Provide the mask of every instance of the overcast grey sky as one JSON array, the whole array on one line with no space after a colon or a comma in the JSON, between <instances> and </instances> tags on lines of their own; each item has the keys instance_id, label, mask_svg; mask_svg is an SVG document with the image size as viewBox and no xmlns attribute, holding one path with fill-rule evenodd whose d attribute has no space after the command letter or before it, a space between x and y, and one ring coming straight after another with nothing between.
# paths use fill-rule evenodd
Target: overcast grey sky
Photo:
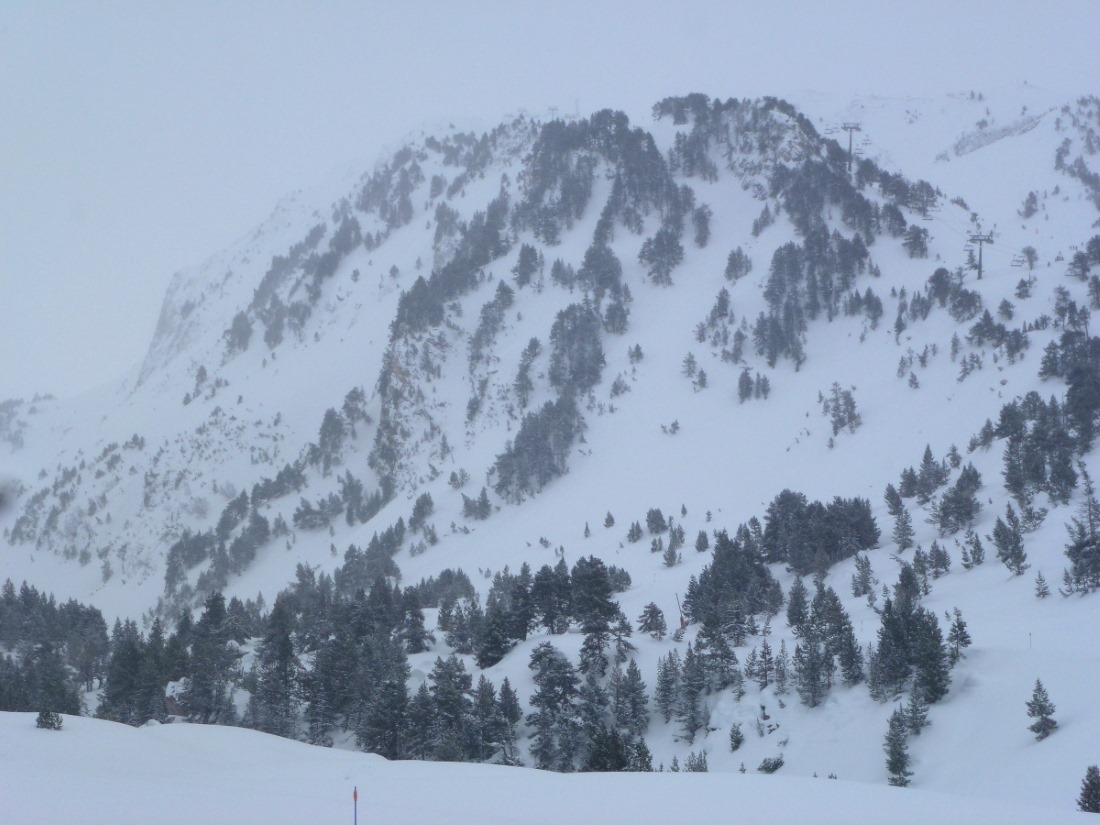
<instances>
[{"instance_id":1,"label":"overcast grey sky","mask_svg":"<svg viewBox=\"0 0 1100 825\"><path fill-rule=\"evenodd\" d=\"M1052 2L789 2L598 0L443 2L260 2L192 0L70 2L0 0L0 399L46 390L67 397L119 376L143 357L169 277L237 239L266 217L280 196L360 159L368 169L380 149L426 122L472 117L489 124L522 107L537 113L553 106L585 114L608 105L639 113L664 95L700 91L725 98L813 89L849 93L934 94L1027 82L1071 95L1100 92L1100 1Z\"/></svg>"}]
</instances>

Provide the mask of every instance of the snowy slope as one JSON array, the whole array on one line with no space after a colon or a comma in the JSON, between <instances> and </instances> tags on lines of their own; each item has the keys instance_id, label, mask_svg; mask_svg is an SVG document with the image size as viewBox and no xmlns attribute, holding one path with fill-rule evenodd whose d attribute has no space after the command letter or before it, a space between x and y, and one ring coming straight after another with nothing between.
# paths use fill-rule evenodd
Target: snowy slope
<instances>
[{"instance_id":1,"label":"snowy slope","mask_svg":"<svg viewBox=\"0 0 1100 825\"><path fill-rule=\"evenodd\" d=\"M446 201L467 222L501 191L522 197L525 155L539 129L523 119L499 130L491 160L450 196L428 196L433 174L455 181L459 168L417 143L424 179L413 200L414 216L371 249L361 245L341 259L299 334L269 349L257 324L248 350L228 357L223 334L251 301L274 256L285 256L318 222L327 224L322 250L370 176L345 178L283 200L269 221L231 248L174 280L141 373L70 405L49 401L19 407L20 442L2 469L22 481L24 493L0 519L9 536L36 491L50 487L34 538L5 547L4 576L94 603L108 616L140 617L164 594L164 553L184 531L213 529L226 502L307 451L328 408L339 409L349 389L363 387L373 423L360 423L330 475L311 467L304 491L265 504L264 514L290 521L301 496L315 500L339 489L337 475L350 470L372 491L381 481L367 461L384 401L374 391L380 371L398 362L417 402L401 408L407 434L396 496L367 524L292 532L261 547L256 562L227 582L226 595L274 597L301 563L332 573L348 544L367 545L372 534L408 517L416 495L431 493L440 543L417 556L406 547L396 558L406 585L450 567L465 569L485 596L492 571L593 554L630 572L634 586L618 598L631 620L652 600L672 618L690 580L710 559L690 547L698 530L736 529L787 487L828 502L834 496L869 498L883 537L871 560L879 582L892 586L898 571L882 490L929 445L937 458L966 443L1005 402L1030 391L1060 396L1065 385L1036 378L1043 347L1061 331L1038 330L1016 363L964 343L963 354L981 355L983 366L960 382L949 342L969 329L940 309L895 336L896 291L921 289L936 266L962 267L969 233L994 231L982 281L966 280L991 310L1006 298L1016 303L1016 324L1053 314L1058 285L1087 306L1086 285L1064 276L1069 256L1093 234L1098 213L1081 182L1054 169L1054 151L1072 131L1061 100L1019 88L972 99L968 92L939 100L865 99L850 103L812 94L797 102L824 136L845 120L862 122L856 145L887 170L926 180L943 192L928 220L906 213L931 233L928 259L910 259L898 241L883 235L869 250L882 276L859 275L854 288L875 290L886 310L876 329L862 315L809 324L804 365L781 359L773 369L752 352L751 333L774 250L798 236L785 216L754 237L765 173L723 168L715 181L680 177L713 212L710 244L698 249L685 233L685 258L668 289L648 282L637 253L659 219L645 215L641 235L617 228L611 243L634 299L626 335L603 335L606 366L583 411L587 429L569 457L569 473L518 506L493 496L494 512L486 522L465 520L461 493L475 497L520 422L510 384L531 336L546 345L555 315L582 296L549 282L555 257L579 268L612 187L598 174L589 206L556 246L538 244L546 259L542 289L518 289L486 362L468 366L469 341L499 281L509 281L522 243L538 243L529 231L521 232L507 254L484 267L478 286L449 303L446 325L387 350L400 293L447 258L448 248L435 242L435 206ZM962 822L993 812L1009 821L1043 821L1071 808L1084 765L1100 761L1091 688L1100 680L1100 653L1079 635L1100 618L1098 597L1035 600L1031 574L1041 569L1053 585L1065 565L1063 532L1080 492L1026 539L1031 573L1013 578L995 558L969 573L960 569L958 546L945 541L956 563L923 603L938 615L960 607L975 640L924 735L912 741L916 789L983 798ZM892 706L870 702L863 688L834 688L824 707L811 710L751 686L744 700L711 696L711 736L697 741L723 778L704 779L704 794L721 782L745 783L749 800L782 779L751 776L759 760L783 751L788 776L839 775L841 783L803 783L769 803L822 789L823 803L790 812L859 804L890 806L896 792L871 786L885 782L881 742ZM740 370L694 332L727 287L736 325L748 320L746 363L772 382L768 400L736 401ZM653 506L676 519L689 537L682 563L669 569L644 541L626 543L626 528ZM1000 447L964 455L983 474L983 511L974 529L984 537L1005 507ZM1023 705L1040 676L1057 705L1062 729L1044 744L1032 741ZM833 435L818 398L835 383L853 390L864 423L856 432ZM862 600L849 597L850 560L828 573L864 645L874 639L879 617ZM533 636L487 673L496 682L506 675L524 699L533 691L527 657L543 636ZM682 761L692 747L675 740L675 726L654 721L648 738L655 762ZM346 754L321 754L354 782L354 763L380 771L441 771L439 780L463 784L440 767L391 765ZM761 703L780 724L779 733L749 737L739 753L730 754L725 735L736 720L751 732ZM652 689L657 658L695 638L690 627L682 643L636 637L638 664ZM1033 298L1017 300L1015 256L1028 244L1040 253ZM199 735L171 728L100 734L101 725L73 719L70 734L166 739ZM658 810L643 779L617 780L638 812ZM753 271L733 284L723 276L728 253L737 246L753 259ZM536 362L530 411L551 397L545 351ZM666 154L680 128L667 119L640 123ZM227 730L235 748L305 748ZM413 691L446 647L442 640L414 661ZM904 809L941 818L943 800L921 792ZM932 349L913 389L897 362ZM689 352L709 375L701 391L680 370ZM937 533L912 504L917 543L927 548ZM489 388L477 418L467 421L467 403L483 378ZM573 632L552 641L575 660L583 636ZM1029 191L1040 194L1040 211L1028 220L1017 213ZM384 231L379 214L357 210L364 231ZM447 481L457 469L472 477L460 494ZM772 645L795 639L777 617ZM303 292L290 279L279 286L288 303ZM68 501L48 531L49 502ZM612 397L610 387L619 375L630 391ZM627 350L637 344L646 356L632 365ZM1015 820L994 801L1008 795ZM1049 809L1037 818L1014 803ZM794 575L774 570L786 592ZM841 216L829 211L829 228L843 228ZM331 789L341 807L348 789ZM523 774L525 782L560 781Z\"/></svg>"},{"instance_id":2,"label":"snowy slope","mask_svg":"<svg viewBox=\"0 0 1100 825\"><path fill-rule=\"evenodd\" d=\"M869 786L851 782L733 774L612 774L564 775L496 766L389 762L377 756L322 749L246 730L175 724L135 729L108 722L66 716L62 732L35 730L33 714L0 714L0 754L6 767L0 783L6 815L23 824L75 821L124 825L154 820L165 825L198 823L347 821L354 814L353 789L358 789L358 821L401 824L433 822L540 823L621 821L657 825L682 818L687 811L701 819L735 816L746 821L789 823L811 820L824 825L852 825L889 821L905 825L935 821L947 825L989 821L1022 825L1088 822L1086 815L989 800L967 800L944 794Z\"/></svg>"}]
</instances>

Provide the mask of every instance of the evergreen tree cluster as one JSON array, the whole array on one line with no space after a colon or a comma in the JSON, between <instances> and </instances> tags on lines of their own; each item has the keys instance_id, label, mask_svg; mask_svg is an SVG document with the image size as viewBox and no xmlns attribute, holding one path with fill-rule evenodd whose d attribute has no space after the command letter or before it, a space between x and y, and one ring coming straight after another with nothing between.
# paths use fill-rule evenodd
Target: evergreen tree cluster
<instances>
[{"instance_id":1,"label":"evergreen tree cluster","mask_svg":"<svg viewBox=\"0 0 1100 825\"><path fill-rule=\"evenodd\" d=\"M252 333L253 320L264 326L264 342L272 350L282 343L288 329L300 337L315 305L319 301L323 282L334 275L340 263L363 239L360 225L354 216L345 213L336 232L330 237L327 251L317 251L329 227L323 223L315 224L302 240L292 245L286 256L273 256L271 265L258 286L247 309L239 312L225 335L228 356L247 349ZM304 293L304 297L291 300L290 296Z\"/></svg>"},{"instance_id":2,"label":"evergreen tree cluster","mask_svg":"<svg viewBox=\"0 0 1100 825\"><path fill-rule=\"evenodd\" d=\"M856 640L850 618L843 608L835 591L818 581L814 598L808 604L805 586L800 578L795 581L788 598L787 619L792 631L799 639L792 658L792 673L801 701L809 707L818 707L831 689L838 666L845 685L854 686L864 680L864 654Z\"/></svg>"},{"instance_id":3,"label":"evergreen tree cluster","mask_svg":"<svg viewBox=\"0 0 1100 825\"><path fill-rule=\"evenodd\" d=\"M963 273L961 267L953 273L943 267L938 267L928 279L924 292L916 291L909 297L907 309L903 303L899 303L899 315L904 309L907 313L910 321L926 319L935 305L947 309L952 318L960 324L975 318L982 311L983 305L980 294L963 286ZM905 299L904 292L901 297L901 302Z\"/></svg>"},{"instance_id":4,"label":"evergreen tree cluster","mask_svg":"<svg viewBox=\"0 0 1100 825\"><path fill-rule=\"evenodd\" d=\"M1079 479L1073 465L1081 442L1072 429L1072 418L1068 413L1068 405L1064 406L1053 395L1047 403L1034 390L1022 398L1005 404L1002 408L995 426L989 421L972 443L975 447L991 444L993 439L1003 439L1003 470L1004 486L1023 510L1028 510L1035 494L1046 493L1054 504L1066 504Z\"/></svg>"},{"instance_id":5,"label":"evergreen tree cluster","mask_svg":"<svg viewBox=\"0 0 1100 825\"><path fill-rule=\"evenodd\" d=\"M837 562L878 545L880 534L868 501L860 498L845 499L836 496L831 503L809 502L805 495L787 489L778 494L767 509L760 546L765 563L785 563L796 572L803 575L826 570Z\"/></svg>"},{"instance_id":6,"label":"evergreen tree cluster","mask_svg":"<svg viewBox=\"0 0 1100 825\"><path fill-rule=\"evenodd\" d=\"M770 381L767 376L757 372L754 378L750 370L746 367L741 373L738 380L738 399L740 403L753 399L766 399L771 391Z\"/></svg>"},{"instance_id":7,"label":"evergreen tree cluster","mask_svg":"<svg viewBox=\"0 0 1100 825\"><path fill-rule=\"evenodd\" d=\"M1083 485L1083 495L1077 514L1067 526L1069 540L1065 552L1071 563L1071 568L1065 572L1062 593L1067 596L1072 592L1087 593L1100 589L1100 504L1097 500L1091 477L1082 463L1079 467Z\"/></svg>"},{"instance_id":8,"label":"evergreen tree cluster","mask_svg":"<svg viewBox=\"0 0 1100 825\"><path fill-rule=\"evenodd\" d=\"M730 169L739 169L745 155L761 153L804 158L800 164L776 162L770 173L769 194L782 203L804 242L782 245L774 254L766 294L770 308L757 319L752 333L756 349L773 366L779 357L790 357L797 365L805 359L802 341L807 322L823 314L830 320L839 314L843 299L849 311L865 311L874 325L882 313L881 302L872 295L861 295L855 304L847 299L855 276L867 268L869 245L885 230L895 237L904 236L912 254L927 254L926 229L907 227L898 205L926 213L940 196L927 182L913 183L883 170L870 160L861 160L854 182L846 170L847 154L833 141L825 141L824 152L815 150L822 140L811 123L783 101L769 98L760 101L712 100L701 94L679 98L667 98L654 107L655 118L669 117L677 125L691 124L691 130L678 132L670 157L670 168L683 174L714 181L720 172L714 157L725 157ZM845 226L854 232L850 238L827 228L823 216L828 206L838 207ZM731 254L727 275L732 281L748 272L744 256ZM890 202L883 207L863 195L862 189L877 184ZM774 219L767 203L752 232L756 236Z\"/></svg>"},{"instance_id":9,"label":"evergreen tree cluster","mask_svg":"<svg viewBox=\"0 0 1100 825\"><path fill-rule=\"evenodd\" d=\"M604 328L609 332L620 334L626 332L629 314L628 305L632 300L629 288L623 283L621 262L604 240L596 240L586 251L581 267L576 272L575 283L583 289L597 315L602 314ZM605 297L609 299L606 312L602 308Z\"/></svg>"},{"instance_id":10,"label":"evergreen tree cluster","mask_svg":"<svg viewBox=\"0 0 1100 825\"><path fill-rule=\"evenodd\" d=\"M361 748L395 758L521 762L516 746L521 713L518 698L506 680L498 689L482 674L476 686L461 659L439 657L427 681L409 696L407 655L427 651L434 640L424 625L423 607L439 605L439 626L455 653L474 655L480 668L490 667L538 625L558 634L575 623L586 634L579 671L546 643L535 650L546 655L533 657L547 673L536 676L535 715L527 719L537 732L531 754L539 765L564 769L609 769L623 745L627 765L642 764L639 738L647 723L645 689L633 661L622 671L632 647L627 640L632 630L611 595L629 585L629 576L589 556L568 569L563 561L532 574L525 564L516 575L505 570L495 575L483 610L466 575L453 570L403 591L380 577L366 590L350 593L325 575L300 568L297 583L283 592L255 635L260 637L254 669L241 680L252 695L242 723L271 732L328 745L338 729L353 732ZM347 573L339 568L335 581L345 581Z\"/></svg>"},{"instance_id":11,"label":"evergreen tree cluster","mask_svg":"<svg viewBox=\"0 0 1100 825\"><path fill-rule=\"evenodd\" d=\"M857 410L852 389L843 389L834 381L828 397L822 396L822 412L830 421L833 436L837 435L843 430L853 433L862 423L862 418Z\"/></svg>"},{"instance_id":12,"label":"evergreen tree cluster","mask_svg":"<svg viewBox=\"0 0 1100 825\"><path fill-rule=\"evenodd\" d=\"M952 641L950 648L945 639L936 615L918 604L922 591L918 575L911 565L903 564L892 597L887 597L880 611L881 624L877 634L877 643L869 648L867 659L867 681L871 697L883 701L911 689L921 704L931 705L943 698L950 687L950 667L961 658L961 650L971 642L964 619L957 612L949 634Z\"/></svg>"},{"instance_id":13,"label":"evergreen tree cluster","mask_svg":"<svg viewBox=\"0 0 1100 825\"><path fill-rule=\"evenodd\" d=\"M492 485L497 494L508 501L517 502L537 493L548 483L566 472L568 456L583 422L572 394L565 394L556 401L547 401L538 412L526 414L514 439L508 443L504 452L498 455L492 471Z\"/></svg>"},{"instance_id":14,"label":"evergreen tree cluster","mask_svg":"<svg viewBox=\"0 0 1100 825\"><path fill-rule=\"evenodd\" d=\"M353 544L349 545L344 555L344 563L334 571L333 579L336 590L342 596L350 597L357 591L370 589L379 577L390 578L399 582L401 574L394 557L404 542L406 529L403 519L399 518L396 524L379 533L374 533L365 550Z\"/></svg>"},{"instance_id":15,"label":"evergreen tree cluster","mask_svg":"<svg viewBox=\"0 0 1100 825\"><path fill-rule=\"evenodd\" d=\"M551 384L563 395L579 395L586 392L598 383L605 363L602 345L600 338L601 322L595 308L588 304L573 304L558 313L550 333L551 353L548 375Z\"/></svg>"},{"instance_id":16,"label":"evergreen tree cluster","mask_svg":"<svg viewBox=\"0 0 1100 825\"><path fill-rule=\"evenodd\" d=\"M530 700L531 711L524 719L532 732L530 750L536 768L564 771L583 770L606 771L652 771L651 758L642 736L648 724L648 699L646 686L632 658L624 672L617 663L606 681L589 669L582 678L569 660L549 642L543 642L532 651L529 663L536 689Z\"/></svg>"},{"instance_id":17,"label":"evergreen tree cluster","mask_svg":"<svg viewBox=\"0 0 1100 825\"><path fill-rule=\"evenodd\" d=\"M891 513L896 516L901 499L914 498L923 506L929 504L936 492L947 483L950 477L950 470L946 459L937 461L932 453L930 445L926 445L918 471L909 466L901 472L899 486L895 489L891 484L887 489L887 503ZM895 493L898 499L896 504L894 501Z\"/></svg>"},{"instance_id":18,"label":"evergreen tree cluster","mask_svg":"<svg viewBox=\"0 0 1100 825\"><path fill-rule=\"evenodd\" d=\"M243 491L226 504L214 529L196 533L186 530L169 548L166 555L165 593L174 593L184 581L187 572L209 559L212 564L198 577L197 588L201 593L224 587L230 573L239 573L246 569L255 557L256 551L271 539L272 529L269 522L250 501L247 491Z\"/></svg>"},{"instance_id":19,"label":"evergreen tree cluster","mask_svg":"<svg viewBox=\"0 0 1100 825\"><path fill-rule=\"evenodd\" d=\"M343 412L337 413L331 409L326 413L319 445L309 445L302 459L285 465L273 479L263 478L253 486L251 496L244 490L228 501L212 530L194 532L187 530L167 549L165 569L165 594L189 597L195 594L207 594L225 587L231 574L239 574L248 568L259 550L272 539L287 532L288 528L280 515L273 524L260 511L267 503L302 489L306 485L305 466L321 463L330 468L338 458L340 438L335 433L353 430L355 421L370 420L362 406L362 390L351 390L345 399ZM294 526L306 530L319 530L329 526L339 515L344 514L349 524L363 523L373 518L385 503L384 490L378 490L367 497L360 481L349 472L338 478L339 490L312 502L302 498L293 515ZM209 559L210 565L200 574L193 588L185 583L187 573Z\"/></svg>"},{"instance_id":20,"label":"evergreen tree cluster","mask_svg":"<svg viewBox=\"0 0 1100 825\"><path fill-rule=\"evenodd\" d=\"M478 325L468 344L468 357L470 369L472 373L477 364L490 361L488 351L496 337L503 327L505 311L513 305L515 298L514 290L503 280L498 282L494 297L483 306L480 313Z\"/></svg>"},{"instance_id":21,"label":"evergreen tree cluster","mask_svg":"<svg viewBox=\"0 0 1100 825\"><path fill-rule=\"evenodd\" d=\"M105 621L99 610L71 599L59 605L53 597L25 582L17 589L9 578L0 590L0 648L11 653L0 653L0 711L47 711L77 715L82 707L81 691L93 689L106 675L108 656L108 639Z\"/></svg>"},{"instance_id":22,"label":"evergreen tree cluster","mask_svg":"<svg viewBox=\"0 0 1100 825\"><path fill-rule=\"evenodd\" d=\"M755 615L767 617L777 614L783 603L783 592L765 562L762 545L763 539L758 522L754 518L748 526L741 526L732 540L725 531L716 531L711 562L698 575L691 578L683 602L684 615L692 622L708 627L720 628L736 644L742 644L747 637L756 633Z\"/></svg>"},{"instance_id":23,"label":"evergreen tree cluster","mask_svg":"<svg viewBox=\"0 0 1100 825\"><path fill-rule=\"evenodd\" d=\"M521 247L516 263L511 271L517 286L522 289L530 284L536 273L541 273L545 263L542 254L532 245L524 243Z\"/></svg>"},{"instance_id":24,"label":"evergreen tree cluster","mask_svg":"<svg viewBox=\"0 0 1100 825\"><path fill-rule=\"evenodd\" d=\"M612 192L601 214L596 233L597 242L608 242L617 223L624 225L633 232L640 232L643 216L653 209L664 207L671 185L671 176L665 159L650 135L640 128L632 128L626 115L619 111L603 110L586 119L570 121L554 120L543 125L534 144L525 170L523 195L514 212L513 224L516 231L530 229L538 239L549 245L557 245L562 231L570 228L581 215L591 197L594 175L601 165L613 182Z\"/></svg>"},{"instance_id":25,"label":"evergreen tree cluster","mask_svg":"<svg viewBox=\"0 0 1100 825\"><path fill-rule=\"evenodd\" d=\"M452 257L426 279L419 275L412 286L401 294L395 316L390 328L391 342L426 330L441 323L446 303L468 292L478 285L480 271L490 263L506 254L511 246L509 227L510 200L506 192L502 191L489 204L485 211L477 211L469 222L458 228L460 239Z\"/></svg>"}]
</instances>

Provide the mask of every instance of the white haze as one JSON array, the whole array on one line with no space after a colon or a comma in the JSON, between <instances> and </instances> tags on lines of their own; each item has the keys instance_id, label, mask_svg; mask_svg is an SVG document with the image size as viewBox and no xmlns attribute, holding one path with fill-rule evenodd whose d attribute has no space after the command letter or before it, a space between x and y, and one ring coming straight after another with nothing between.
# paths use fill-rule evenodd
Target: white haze
<instances>
[{"instance_id":1,"label":"white haze","mask_svg":"<svg viewBox=\"0 0 1100 825\"><path fill-rule=\"evenodd\" d=\"M718 2L603 2L329 3L204 2L8 3L0 7L0 193L0 399L46 391L68 397L120 377L143 357L169 277L241 236L266 217L280 196L354 162L360 164L419 125L445 119L491 125L508 112L620 108L638 118L661 96L699 91L724 98L786 93L809 88L838 93L928 94L1030 83L1064 95L1084 94L1100 75L1100 53L1094 43L1100 8L1089 0L1053 4L844 2L831 4Z\"/></svg>"}]
</instances>

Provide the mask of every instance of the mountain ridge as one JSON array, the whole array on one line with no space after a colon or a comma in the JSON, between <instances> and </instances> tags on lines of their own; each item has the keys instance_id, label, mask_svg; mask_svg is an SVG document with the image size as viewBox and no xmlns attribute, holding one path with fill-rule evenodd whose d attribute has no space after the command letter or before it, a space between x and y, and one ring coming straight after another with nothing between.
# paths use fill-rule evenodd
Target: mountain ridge
<instances>
[{"instance_id":1,"label":"mountain ridge","mask_svg":"<svg viewBox=\"0 0 1100 825\"><path fill-rule=\"evenodd\" d=\"M810 500L849 497L870 501L882 534L874 565L887 583L891 540L881 490L929 444L935 457L962 448L1012 398L1047 389L1035 376L1043 344L1067 328L1056 285L1087 306L1086 283L1063 275L1096 222L1085 175L1054 169L1057 128L1047 116L1036 128L941 164L958 183L987 170L954 172L962 164L1050 149L1019 183L1006 174L979 195L905 178L859 157L853 180L844 173L848 153L798 110L777 100L718 102L696 95L659 102L662 118L647 132L615 113L538 125L522 117L483 136L457 134L408 146L322 203L294 200L234 247L174 281L139 379L116 409L54 427L61 451L38 465L58 467L27 487L2 522L20 575L57 565L48 577L87 598L108 600L125 616L173 615L214 589L240 596L272 595L292 580L297 563L329 573L341 550L408 518L415 498L431 493L436 545L413 533L396 551L404 584L454 565L484 571L482 597L493 571L591 554L628 569L636 585L621 598L631 619L648 600L684 593L709 557L684 546L679 564L626 540L627 527L657 506L694 536L760 519L781 489L801 490ZM1001 321L1037 343L1012 353L1002 344L960 343L980 315L935 297L929 276L958 267L953 296L992 310L1012 297L1016 314ZM979 449L966 453L985 479L977 525L984 534L1006 502L997 451ZM985 569L940 578L931 600L941 612L976 588L966 576L1024 597L1028 582L994 583L993 559ZM288 528L234 558L218 548L244 538L251 524L230 507L245 493L245 509ZM878 771L885 707L874 707L874 731L843 759L861 777ZM1055 506L1028 549L1054 579L1063 510ZM1014 296L1014 254L1039 237L1033 299ZM982 282L966 266L963 236L995 230ZM180 539L208 533L211 537L163 589L163 562L189 552ZM487 672L508 672L525 696L534 684L511 664L534 648L534 637ZM749 720L740 704L724 696L709 709L718 727ZM835 717L798 715L798 724L816 741L832 740ZM17 410L4 432L17 433L35 451L43 434ZM791 769L804 774L821 767L818 749L789 751ZM844 597L865 641L878 614ZM922 741L928 782L961 790L928 768L945 752ZM1094 599L1067 601L1058 617L1095 615ZM837 426L833 405L847 393L860 413ZM543 435L558 426L562 399L575 405L567 435ZM443 644L413 662L415 680L424 680ZM852 563L846 559L829 571L829 582L843 591ZM580 654L580 634L550 637L572 658ZM43 425L64 415L64 404L39 400ZM342 510L305 526L303 504L324 513L328 502ZM1033 191L1043 192L1033 217L1017 214ZM484 487L490 506L486 520L470 509ZM809 271L824 291L813 319ZM529 461L546 443L554 459L549 468ZM885 226L890 205L905 225L896 236ZM847 691L833 713L858 714ZM982 619L999 614L995 602L980 598ZM921 524L919 541L947 538ZM778 565L776 574L786 592L794 578ZM256 496L267 478L282 494ZM534 269L522 267L526 247L535 253ZM517 390L526 359L530 389ZM972 213L978 197L997 208ZM684 750L662 744L664 759ZM1045 669L1063 672L1048 654Z\"/></svg>"}]
</instances>

